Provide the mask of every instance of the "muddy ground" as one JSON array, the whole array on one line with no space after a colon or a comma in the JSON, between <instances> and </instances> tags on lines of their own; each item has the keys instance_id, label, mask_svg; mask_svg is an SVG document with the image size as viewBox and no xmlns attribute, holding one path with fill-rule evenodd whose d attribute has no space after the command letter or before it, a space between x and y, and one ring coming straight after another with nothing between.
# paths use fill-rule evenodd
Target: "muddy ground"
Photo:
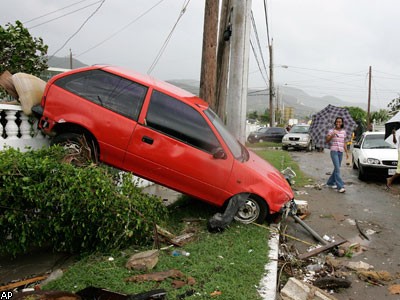
<instances>
[{"instance_id":1,"label":"muddy ground","mask_svg":"<svg viewBox=\"0 0 400 300\"><path fill-rule=\"evenodd\" d=\"M342 194L333 189L318 186L327 182L329 174L333 169L328 150L321 152L310 152L290 151L291 156L300 166L301 170L314 179L312 183L306 187L296 190L296 199L307 200L310 215L303 220L321 236L327 236L334 240L345 239L349 241L342 249L346 249L350 244L361 245L352 251L353 255L349 255L339 258L339 262L345 264L350 261L367 263L373 266L375 271L388 271L396 279L388 281L380 281L377 286L374 280L360 279L356 272L338 266L336 270L342 269L342 275L351 281L351 287L338 290L332 295L339 299L372 299L400 299L400 294L391 295L389 288L393 285L400 284L400 229L398 225L400 218L400 184L396 183L391 191L385 190L385 180L374 179L363 182L358 180L356 171L344 161L342 165L342 177L346 186L346 193ZM307 242L318 243L306 230L290 217L287 221L287 233ZM309 245L287 238L286 240L288 248L296 249L300 253L304 253L311 249ZM362 232L367 234L368 239L363 239L357 226L357 222ZM330 270L332 275L334 270Z\"/></svg>"}]
</instances>

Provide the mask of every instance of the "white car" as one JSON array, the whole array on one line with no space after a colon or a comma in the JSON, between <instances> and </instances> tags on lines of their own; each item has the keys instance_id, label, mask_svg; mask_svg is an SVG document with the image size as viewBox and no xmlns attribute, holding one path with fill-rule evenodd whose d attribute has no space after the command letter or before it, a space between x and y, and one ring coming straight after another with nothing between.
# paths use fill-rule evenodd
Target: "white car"
<instances>
[{"instance_id":1,"label":"white car","mask_svg":"<svg viewBox=\"0 0 400 300\"><path fill-rule=\"evenodd\" d=\"M290 147L292 147L296 149L303 149L308 151L312 151L313 147L312 141L309 132L310 125L304 124L297 124L299 125L294 125L290 130L282 139L282 150L286 150Z\"/></svg>"},{"instance_id":2,"label":"white car","mask_svg":"<svg viewBox=\"0 0 400 300\"><path fill-rule=\"evenodd\" d=\"M385 132L364 132L356 144L353 145L352 156L352 161L353 169L358 169L358 179L363 180L370 176L376 176L387 177L393 175L396 171L398 159L398 152L397 147L384 140Z\"/></svg>"}]
</instances>

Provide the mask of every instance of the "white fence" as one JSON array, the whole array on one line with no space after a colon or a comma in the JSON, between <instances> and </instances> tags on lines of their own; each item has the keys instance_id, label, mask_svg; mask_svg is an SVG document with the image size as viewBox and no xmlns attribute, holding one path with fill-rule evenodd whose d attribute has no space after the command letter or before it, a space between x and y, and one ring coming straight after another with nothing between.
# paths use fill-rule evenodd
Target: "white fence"
<instances>
[{"instance_id":1,"label":"white fence","mask_svg":"<svg viewBox=\"0 0 400 300\"><path fill-rule=\"evenodd\" d=\"M29 149L38 149L44 146L49 146L49 139L41 133L37 128L37 119L30 118L22 112L21 106L17 105L0 104L0 150L3 150L7 146L20 149L20 151L25 151Z\"/></svg>"}]
</instances>

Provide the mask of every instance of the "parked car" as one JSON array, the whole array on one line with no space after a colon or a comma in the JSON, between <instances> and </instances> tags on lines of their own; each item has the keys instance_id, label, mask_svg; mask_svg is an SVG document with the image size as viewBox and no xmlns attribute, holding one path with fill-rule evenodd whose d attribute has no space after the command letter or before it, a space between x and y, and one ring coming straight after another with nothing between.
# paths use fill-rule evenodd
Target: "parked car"
<instances>
[{"instance_id":1,"label":"parked car","mask_svg":"<svg viewBox=\"0 0 400 300\"><path fill-rule=\"evenodd\" d=\"M74 70L54 76L47 83L40 106L34 107L34 112L40 116L39 127L43 132L52 136L52 144L60 144L67 148L81 148L82 135L87 141L92 153L96 155L101 162L132 173L144 178L219 207L227 205L234 196L245 195L246 199L234 218L243 223L263 222L268 214L278 213L293 197L293 191L284 176L270 164L247 149L232 136L206 102L186 91L157 79L118 67L96 65Z\"/></svg>"},{"instance_id":2,"label":"parked car","mask_svg":"<svg viewBox=\"0 0 400 300\"><path fill-rule=\"evenodd\" d=\"M262 127L255 131L250 133L247 139L248 142L251 143L262 142L266 141L275 142L281 142L283 137L287 132L285 128L277 127Z\"/></svg>"},{"instance_id":3,"label":"parked car","mask_svg":"<svg viewBox=\"0 0 400 300\"><path fill-rule=\"evenodd\" d=\"M384 137L385 133L383 132L364 132L358 141L353 145L352 156L352 161L353 169L358 169L358 177L360 180L364 180L373 175L376 176L387 177L393 175L396 171L398 159L398 151L396 146L385 141Z\"/></svg>"},{"instance_id":4,"label":"parked car","mask_svg":"<svg viewBox=\"0 0 400 300\"><path fill-rule=\"evenodd\" d=\"M296 149L303 149L308 151L312 151L313 150L313 146L311 136L310 138L309 131L310 125L304 124L296 124L291 128L290 132L285 135L282 140L282 150L286 150L290 147L292 147Z\"/></svg>"}]
</instances>

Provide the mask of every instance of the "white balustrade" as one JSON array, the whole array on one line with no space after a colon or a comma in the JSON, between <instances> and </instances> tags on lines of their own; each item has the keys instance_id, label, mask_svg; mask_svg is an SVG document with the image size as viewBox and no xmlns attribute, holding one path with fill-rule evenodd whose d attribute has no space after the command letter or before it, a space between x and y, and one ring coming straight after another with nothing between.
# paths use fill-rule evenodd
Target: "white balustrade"
<instances>
[{"instance_id":1,"label":"white balustrade","mask_svg":"<svg viewBox=\"0 0 400 300\"><path fill-rule=\"evenodd\" d=\"M30 123L30 118L23 113L21 106L17 105L4 104L0 104L0 151L7 147L17 148L24 152L28 149L38 149L44 146L49 146L49 139L43 135L37 128L37 119Z\"/></svg>"}]
</instances>

